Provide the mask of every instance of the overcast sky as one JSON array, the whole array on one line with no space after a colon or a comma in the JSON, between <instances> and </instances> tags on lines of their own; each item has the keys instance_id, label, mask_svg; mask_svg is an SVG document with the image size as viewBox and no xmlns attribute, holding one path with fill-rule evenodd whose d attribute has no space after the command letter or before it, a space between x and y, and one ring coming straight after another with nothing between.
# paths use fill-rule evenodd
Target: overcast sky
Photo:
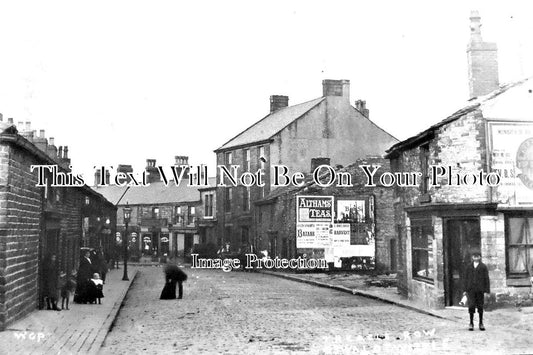
<instances>
[{"instance_id":1,"label":"overcast sky","mask_svg":"<svg viewBox=\"0 0 533 355\"><path fill-rule=\"evenodd\" d=\"M45 129L47 137L55 137L56 145L68 145L74 170L83 173L91 185L93 165L131 164L142 170L148 157L156 159L158 164L173 165L175 155L188 155L192 164L215 164L215 149L268 113L270 94L289 95L291 105L322 96L322 79L350 79L352 100L365 99L373 121L399 139L408 138L460 108L468 98L466 47L470 34L469 19L471 9L480 10L484 40L498 42L501 83L533 75L533 2L520 2L452 1L374 1L81 1L18 1L0 5L0 112L16 121L31 121L33 130Z\"/></svg>"}]
</instances>

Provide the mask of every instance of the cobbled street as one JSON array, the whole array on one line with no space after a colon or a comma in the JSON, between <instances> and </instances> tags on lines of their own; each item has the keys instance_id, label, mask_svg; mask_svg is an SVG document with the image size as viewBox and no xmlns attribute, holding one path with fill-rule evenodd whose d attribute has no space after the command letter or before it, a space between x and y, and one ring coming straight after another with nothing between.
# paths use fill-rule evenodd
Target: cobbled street
<instances>
[{"instance_id":1,"label":"cobbled street","mask_svg":"<svg viewBox=\"0 0 533 355\"><path fill-rule=\"evenodd\" d=\"M217 270L187 270L190 279L184 284L184 300L158 300L164 281L162 267L143 267L140 271L126 299L112 330L108 335L101 350L104 354L159 353L220 353L229 354L259 352L264 353L360 354L433 353L455 353L512 354L533 352L529 331L500 329L489 311L486 316L487 331L467 332L467 313L464 323L441 319L370 299L257 273L231 272L227 273Z\"/></svg>"}]
</instances>

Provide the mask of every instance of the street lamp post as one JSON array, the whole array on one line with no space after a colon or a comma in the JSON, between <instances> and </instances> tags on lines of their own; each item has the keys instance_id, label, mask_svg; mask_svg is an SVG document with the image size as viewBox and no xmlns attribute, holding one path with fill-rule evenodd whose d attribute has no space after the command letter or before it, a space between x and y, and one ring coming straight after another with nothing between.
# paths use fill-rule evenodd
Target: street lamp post
<instances>
[{"instance_id":1,"label":"street lamp post","mask_svg":"<svg viewBox=\"0 0 533 355\"><path fill-rule=\"evenodd\" d=\"M124 255L124 271L122 280L125 281L129 281L127 270L128 248L128 226L131 216L131 209L127 203L125 207L123 208L124 216L125 230L123 239Z\"/></svg>"}]
</instances>

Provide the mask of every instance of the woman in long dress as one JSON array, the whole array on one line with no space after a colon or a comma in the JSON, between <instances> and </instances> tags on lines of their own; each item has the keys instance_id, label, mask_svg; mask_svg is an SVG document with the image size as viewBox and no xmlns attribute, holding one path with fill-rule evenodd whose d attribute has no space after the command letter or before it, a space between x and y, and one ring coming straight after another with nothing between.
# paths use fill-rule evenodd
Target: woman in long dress
<instances>
[{"instance_id":1,"label":"woman in long dress","mask_svg":"<svg viewBox=\"0 0 533 355\"><path fill-rule=\"evenodd\" d=\"M74 298L74 302L79 303L86 303L89 301L88 294L89 283L95 269L90 258L90 253L88 250L83 252L83 257L80 258L80 263L77 274L77 279L76 290Z\"/></svg>"},{"instance_id":2,"label":"woman in long dress","mask_svg":"<svg viewBox=\"0 0 533 355\"><path fill-rule=\"evenodd\" d=\"M187 275L176 265L172 264L168 264L165 268L165 285L160 295L160 299L176 299L176 286L178 283L179 289L178 299L181 299L183 295L183 287L182 283L187 280Z\"/></svg>"}]
</instances>

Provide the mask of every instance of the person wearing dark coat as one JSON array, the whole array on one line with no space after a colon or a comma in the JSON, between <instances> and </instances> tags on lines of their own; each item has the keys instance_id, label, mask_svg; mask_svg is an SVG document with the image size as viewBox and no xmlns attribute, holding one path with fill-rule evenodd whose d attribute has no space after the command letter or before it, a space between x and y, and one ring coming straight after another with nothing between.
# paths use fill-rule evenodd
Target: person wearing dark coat
<instances>
[{"instance_id":1,"label":"person wearing dark coat","mask_svg":"<svg viewBox=\"0 0 533 355\"><path fill-rule=\"evenodd\" d=\"M59 269L57 263L57 259L55 253L46 257L43 262L43 294L46 300L47 308L49 310L54 310L58 311L62 310L57 307L58 296L59 280Z\"/></svg>"},{"instance_id":2,"label":"person wearing dark coat","mask_svg":"<svg viewBox=\"0 0 533 355\"><path fill-rule=\"evenodd\" d=\"M176 284L178 284L178 299L182 299L183 295L183 282L187 280L187 275L176 265L172 264L168 264L165 268L165 285L160 296L160 299L176 299Z\"/></svg>"},{"instance_id":3,"label":"person wearing dark coat","mask_svg":"<svg viewBox=\"0 0 533 355\"><path fill-rule=\"evenodd\" d=\"M471 331L474 329L473 322L475 310L477 307L479 318L479 329L483 331L485 330L483 322L484 293L490 293L490 280L487 266L481 262L481 254L475 251L472 255L472 262L466 267L465 274L465 289L464 294L467 295L468 301L468 308L470 319L469 330Z\"/></svg>"},{"instance_id":4,"label":"person wearing dark coat","mask_svg":"<svg viewBox=\"0 0 533 355\"><path fill-rule=\"evenodd\" d=\"M80 259L80 264L78 269L77 276L76 290L74 300L77 303L86 303L89 301L88 297L88 293L89 283L92 276L95 270L95 267L92 262L89 251L85 251L83 256Z\"/></svg>"},{"instance_id":5,"label":"person wearing dark coat","mask_svg":"<svg viewBox=\"0 0 533 355\"><path fill-rule=\"evenodd\" d=\"M95 255L91 260L97 270L95 272L99 273L104 284L106 279L106 275L108 271L108 266L103 253L102 251L98 251Z\"/></svg>"}]
</instances>

